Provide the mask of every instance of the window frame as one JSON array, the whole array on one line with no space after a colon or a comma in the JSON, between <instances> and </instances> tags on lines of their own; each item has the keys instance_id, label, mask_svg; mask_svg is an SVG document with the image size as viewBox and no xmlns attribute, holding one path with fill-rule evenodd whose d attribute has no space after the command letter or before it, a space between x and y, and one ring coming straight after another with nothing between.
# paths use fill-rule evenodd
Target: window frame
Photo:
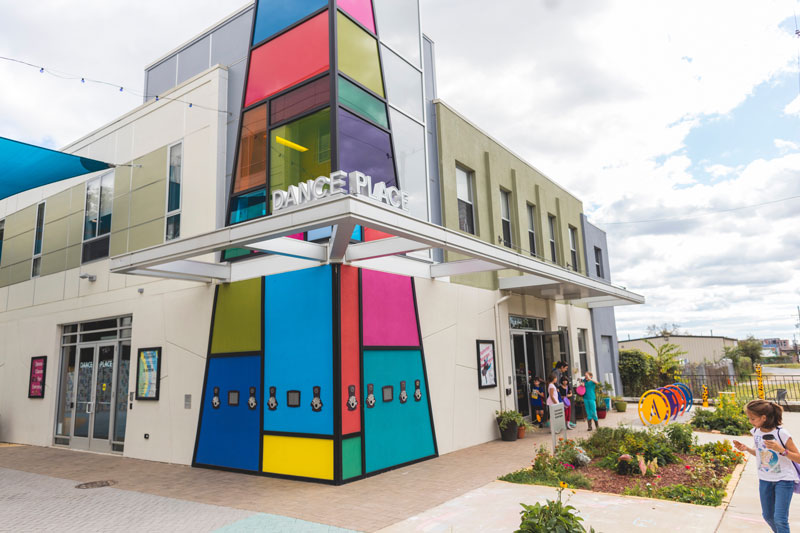
<instances>
[{"instance_id":1,"label":"window frame","mask_svg":"<svg viewBox=\"0 0 800 533\"><path fill-rule=\"evenodd\" d=\"M588 349L587 340L588 334L588 330L584 328L577 328L578 342L578 347L579 363L581 366L581 372L584 373L591 370L589 368Z\"/></svg>"},{"instance_id":2,"label":"window frame","mask_svg":"<svg viewBox=\"0 0 800 533\"><path fill-rule=\"evenodd\" d=\"M102 186L102 181L106 176L110 176L114 177L114 171L109 171L84 182L84 197L83 220L81 235L81 265L104 259L110 256L110 245L111 225L110 223L108 233L100 234L100 222L101 204L103 191ZM88 192L89 184L96 181L100 181L100 187L98 197L98 209L97 220L93 223L96 225L97 235L88 239L85 238L86 228L86 212L88 200ZM91 243L98 242L103 239L109 240L109 254L89 260L84 259L84 252L87 243ZM112 208L111 213L113 222L113 192L112 195Z\"/></svg>"},{"instance_id":3,"label":"window frame","mask_svg":"<svg viewBox=\"0 0 800 533\"><path fill-rule=\"evenodd\" d=\"M602 248L595 246L594 248L596 273L598 277L602 279L604 278L603 265L603 261Z\"/></svg>"},{"instance_id":4,"label":"window frame","mask_svg":"<svg viewBox=\"0 0 800 533\"><path fill-rule=\"evenodd\" d=\"M461 165L457 164L455 165L456 173L456 190L457 208L460 208L460 202L462 202L469 207L470 217L473 231L470 232L468 228L462 228L460 215L458 218L458 228L459 230L472 235L477 235L477 227L475 214L474 183L474 172ZM465 173L468 192L470 199L466 200L459 197L458 188L458 171ZM460 209L457 209L457 213L460 213Z\"/></svg>"},{"instance_id":5,"label":"window frame","mask_svg":"<svg viewBox=\"0 0 800 533\"><path fill-rule=\"evenodd\" d=\"M2 251L4 239L5 223L5 219L0 219L0 265L2 265Z\"/></svg>"},{"instance_id":6,"label":"window frame","mask_svg":"<svg viewBox=\"0 0 800 533\"><path fill-rule=\"evenodd\" d=\"M513 228L511 224L512 209L511 208L511 192L500 187L500 213L502 237L502 244L509 248L514 248L513 232ZM503 213L504 207L508 218L504 218Z\"/></svg>"},{"instance_id":7,"label":"window frame","mask_svg":"<svg viewBox=\"0 0 800 533\"><path fill-rule=\"evenodd\" d=\"M548 221L550 236L549 242L550 244L551 258L552 262L558 264L558 250L556 232L556 227L557 223L556 216L548 213Z\"/></svg>"},{"instance_id":8,"label":"window frame","mask_svg":"<svg viewBox=\"0 0 800 533\"><path fill-rule=\"evenodd\" d=\"M568 227L570 244L570 252L571 266L573 271L577 272L581 271L580 270L578 251L578 242L577 228L573 226L569 225Z\"/></svg>"},{"instance_id":9,"label":"window frame","mask_svg":"<svg viewBox=\"0 0 800 533\"><path fill-rule=\"evenodd\" d=\"M31 277L32 279L40 276L41 263L43 244L44 231L46 211L46 201L42 201L37 204L36 219L34 230L34 238L32 259L31 272ZM40 248L37 254L36 248L37 240L41 241L40 242ZM39 227L39 213L41 209L41 227ZM41 238L37 239L37 235L41 232Z\"/></svg>"},{"instance_id":10,"label":"window frame","mask_svg":"<svg viewBox=\"0 0 800 533\"><path fill-rule=\"evenodd\" d=\"M526 208L528 216L528 222L529 252L532 257L537 257L536 227L536 206L530 203L526 203Z\"/></svg>"},{"instance_id":11,"label":"window frame","mask_svg":"<svg viewBox=\"0 0 800 533\"><path fill-rule=\"evenodd\" d=\"M164 223L164 238L165 242L178 239L180 238L180 229L183 201L183 164L185 151L183 149L183 139L168 146L167 153L166 200ZM170 198L170 180L171 160L172 150L177 146L181 146L181 155L180 174L178 183L179 187L178 202L178 208L171 211L169 210ZM177 216L179 227L177 235L172 238L168 238L169 219Z\"/></svg>"}]
</instances>

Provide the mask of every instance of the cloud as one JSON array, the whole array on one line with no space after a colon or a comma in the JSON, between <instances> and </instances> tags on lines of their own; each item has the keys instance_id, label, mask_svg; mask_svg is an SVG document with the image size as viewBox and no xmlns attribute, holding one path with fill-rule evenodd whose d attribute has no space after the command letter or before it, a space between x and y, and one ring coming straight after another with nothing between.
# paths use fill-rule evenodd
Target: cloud
<instances>
[{"instance_id":1,"label":"cloud","mask_svg":"<svg viewBox=\"0 0 800 533\"><path fill-rule=\"evenodd\" d=\"M800 116L800 95L796 96L783 110L783 114L789 115Z\"/></svg>"},{"instance_id":2,"label":"cloud","mask_svg":"<svg viewBox=\"0 0 800 533\"><path fill-rule=\"evenodd\" d=\"M779 149L781 153L785 153L791 151L796 151L800 150L800 144L792 141L781 139L775 139L774 142L775 147Z\"/></svg>"}]
</instances>

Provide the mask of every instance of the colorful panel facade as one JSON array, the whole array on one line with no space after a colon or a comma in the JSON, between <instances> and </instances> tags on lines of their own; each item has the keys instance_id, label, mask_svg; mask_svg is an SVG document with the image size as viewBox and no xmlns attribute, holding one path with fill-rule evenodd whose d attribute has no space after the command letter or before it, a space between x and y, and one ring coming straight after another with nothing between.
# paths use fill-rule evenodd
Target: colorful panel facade
<instances>
[{"instance_id":1,"label":"colorful panel facade","mask_svg":"<svg viewBox=\"0 0 800 533\"><path fill-rule=\"evenodd\" d=\"M333 440L284 436L264 435L263 440L263 472L288 476L326 480L334 480L334 451Z\"/></svg>"},{"instance_id":2,"label":"colorful panel facade","mask_svg":"<svg viewBox=\"0 0 800 533\"><path fill-rule=\"evenodd\" d=\"M371 120L384 128L388 128L389 126L385 103L359 87L345 78L339 77L338 82L339 100L341 104L356 112L360 115Z\"/></svg>"},{"instance_id":3,"label":"colorful panel facade","mask_svg":"<svg viewBox=\"0 0 800 533\"><path fill-rule=\"evenodd\" d=\"M358 268L342 266L340 270L340 282L341 286L340 297L341 380L342 432L345 435L361 432L361 404L358 400L361 396L360 369L360 331L359 308L359 289Z\"/></svg>"},{"instance_id":4,"label":"colorful panel facade","mask_svg":"<svg viewBox=\"0 0 800 533\"><path fill-rule=\"evenodd\" d=\"M340 109L338 114L339 128L339 168L347 172L358 170L371 177L373 184L380 181L390 185L397 184L392 146L389 133L357 117L346 110Z\"/></svg>"},{"instance_id":5,"label":"colorful panel facade","mask_svg":"<svg viewBox=\"0 0 800 533\"><path fill-rule=\"evenodd\" d=\"M372 4L372 0L337 0L338 7L346 12L370 31L374 34L375 32L375 24Z\"/></svg>"},{"instance_id":6,"label":"colorful panel facade","mask_svg":"<svg viewBox=\"0 0 800 533\"><path fill-rule=\"evenodd\" d=\"M211 347L211 354L261 351L262 341L260 332L261 312L261 279L257 278L220 286L217 291Z\"/></svg>"},{"instance_id":7,"label":"colorful panel facade","mask_svg":"<svg viewBox=\"0 0 800 533\"><path fill-rule=\"evenodd\" d=\"M321 78L316 79L273 99L270 104L270 124L273 125L293 118L303 114L312 109L329 104L330 100L330 80L326 75Z\"/></svg>"},{"instance_id":8,"label":"colorful panel facade","mask_svg":"<svg viewBox=\"0 0 800 533\"><path fill-rule=\"evenodd\" d=\"M411 281L408 277L364 269L362 273L363 346L411 346L416 347L420 345Z\"/></svg>"},{"instance_id":9,"label":"colorful panel facade","mask_svg":"<svg viewBox=\"0 0 800 533\"><path fill-rule=\"evenodd\" d=\"M266 119L267 105L265 104L243 113L238 155L233 193L237 194L254 188L266 186L267 169L266 165L267 137L266 133L267 127Z\"/></svg>"},{"instance_id":10,"label":"colorful panel facade","mask_svg":"<svg viewBox=\"0 0 800 533\"><path fill-rule=\"evenodd\" d=\"M340 71L381 97L385 96L378 51L378 44L375 38L341 13L337 13L338 29L338 58Z\"/></svg>"},{"instance_id":11,"label":"colorful panel facade","mask_svg":"<svg viewBox=\"0 0 800 533\"><path fill-rule=\"evenodd\" d=\"M258 0L254 23L252 44L255 45L301 20L328 5L328 0L292 0L288 2L284 0Z\"/></svg>"}]
</instances>

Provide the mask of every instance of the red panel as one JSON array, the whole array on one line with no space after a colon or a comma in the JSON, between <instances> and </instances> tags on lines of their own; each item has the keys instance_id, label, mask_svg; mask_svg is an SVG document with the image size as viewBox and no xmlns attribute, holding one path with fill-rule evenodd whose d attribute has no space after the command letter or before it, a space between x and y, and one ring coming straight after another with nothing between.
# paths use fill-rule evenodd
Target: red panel
<instances>
[{"instance_id":1,"label":"red panel","mask_svg":"<svg viewBox=\"0 0 800 533\"><path fill-rule=\"evenodd\" d=\"M325 12L260 46L251 53L245 103L248 106L323 72L329 70L329 41L328 14Z\"/></svg>"},{"instance_id":2,"label":"red panel","mask_svg":"<svg viewBox=\"0 0 800 533\"><path fill-rule=\"evenodd\" d=\"M341 310L341 360L342 398L342 434L356 433L361 431L361 420L360 357L358 268L347 266L341 266L341 290L340 294ZM355 396L359 399L357 409L349 410L347 406L349 395L348 387L355 384Z\"/></svg>"},{"instance_id":3,"label":"red panel","mask_svg":"<svg viewBox=\"0 0 800 533\"><path fill-rule=\"evenodd\" d=\"M383 232L369 228L365 228L365 236L364 241L372 241L377 240L394 237L393 235Z\"/></svg>"}]
</instances>

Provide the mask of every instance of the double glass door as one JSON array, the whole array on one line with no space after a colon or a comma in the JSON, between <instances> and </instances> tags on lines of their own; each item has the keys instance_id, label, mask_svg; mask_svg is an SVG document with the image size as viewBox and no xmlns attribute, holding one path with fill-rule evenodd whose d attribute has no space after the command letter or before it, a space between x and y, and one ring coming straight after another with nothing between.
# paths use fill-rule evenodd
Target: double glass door
<instances>
[{"instance_id":1,"label":"double glass door","mask_svg":"<svg viewBox=\"0 0 800 533\"><path fill-rule=\"evenodd\" d=\"M112 451L112 425L116 415L118 378L119 368L116 343L110 344L97 344L91 345L78 345L77 358L72 391L65 391L75 400L66 405L67 409L72 411L72 422L70 446L79 449L107 452ZM127 389L122 394L122 408L127 409L126 399Z\"/></svg>"},{"instance_id":2,"label":"double glass door","mask_svg":"<svg viewBox=\"0 0 800 533\"><path fill-rule=\"evenodd\" d=\"M513 331L512 336L512 344L516 391L516 408L524 416L530 416L530 389L533 377L540 377L546 384L549 374L553 371L555 363L560 352L560 347L564 340L562 332L529 332Z\"/></svg>"}]
</instances>

